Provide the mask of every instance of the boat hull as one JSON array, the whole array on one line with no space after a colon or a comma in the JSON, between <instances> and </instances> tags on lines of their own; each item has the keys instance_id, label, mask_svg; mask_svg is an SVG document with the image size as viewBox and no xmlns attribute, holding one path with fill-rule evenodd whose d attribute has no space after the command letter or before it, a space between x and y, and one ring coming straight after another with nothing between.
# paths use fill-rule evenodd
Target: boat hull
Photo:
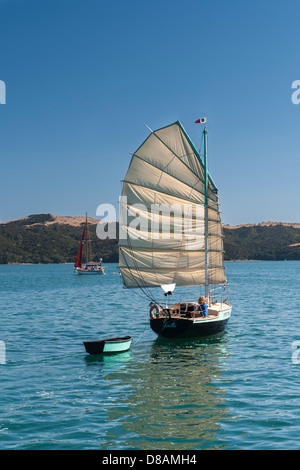
<instances>
[{"instance_id":1,"label":"boat hull","mask_svg":"<svg viewBox=\"0 0 300 470\"><path fill-rule=\"evenodd\" d=\"M226 327L231 313L231 309L219 315L219 318L213 319L200 319L196 320L191 318L150 318L150 325L153 331L160 336L167 338L183 338L207 336L222 332Z\"/></svg>"},{"instance_id":2,"label":"boat hull","mask_svg":"<svg viewBox=\"0 0 300 470\"><path fill-rule=\"evenodd\" d=\"M102 270L87 270L74 268L74 273L80 275L104 275L104 269Z\"/></svg>"},{"instance_id":3,"label":"boat hull","mask_svg":"<svg viewBox=\"0 0 300 470\"><path fill-rule=\"evenodd\" d=\"M127 351L131 347L132 337L127 336L125 337L115 338L103 339L105 340L88 341L84 342L85 349L88 353L93 355L105 353L115 353Z\"/></svg>"}]
</instances>

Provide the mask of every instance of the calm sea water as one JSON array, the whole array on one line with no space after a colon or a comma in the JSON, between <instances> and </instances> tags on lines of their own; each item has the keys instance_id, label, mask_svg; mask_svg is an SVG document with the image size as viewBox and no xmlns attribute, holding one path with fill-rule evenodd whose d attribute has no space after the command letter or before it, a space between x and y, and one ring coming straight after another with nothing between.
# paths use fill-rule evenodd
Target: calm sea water
<instances>
[{"instance_id":1,"label":"calm sea water","mask_svg":"<svg viewBox=\"0 0 300 470\"><path fill-rule=\"evenodd\" d=\"M232 316L225 332L213 338L179 341L158 339L148 325L148 302L132 291L123 289L116 265L107 265L105 277L81 277L73 275L71 265L0 266L1 343L0 362L0 449L198 450L202 449L300 449L300 356L295 349L300 338L299 320L300 314L300 261L283 261L279 262L230 262L225 265L231 286ZM112 356L91 356L86 354L82 341L129 334L134 338L130 351ZM191 288L186 295L191 300L197 299L199 289Z\"/></svg>"}]
</instances>

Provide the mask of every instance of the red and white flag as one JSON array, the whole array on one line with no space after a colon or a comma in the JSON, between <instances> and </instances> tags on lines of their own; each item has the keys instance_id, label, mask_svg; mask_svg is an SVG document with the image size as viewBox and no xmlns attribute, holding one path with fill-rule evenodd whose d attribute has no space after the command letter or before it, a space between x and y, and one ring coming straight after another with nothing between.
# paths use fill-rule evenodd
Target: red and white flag
<instances>
[{"instance_id":1,"label":"red and white flag","mask_svg":"<svg viewBox=\"0 0 300 470\"><path fill-rule=\"evenodd\" d=\"M202 118L197 120L196 119L195 123L206 123L206 118Z\"/></svg>"}]
</instances>

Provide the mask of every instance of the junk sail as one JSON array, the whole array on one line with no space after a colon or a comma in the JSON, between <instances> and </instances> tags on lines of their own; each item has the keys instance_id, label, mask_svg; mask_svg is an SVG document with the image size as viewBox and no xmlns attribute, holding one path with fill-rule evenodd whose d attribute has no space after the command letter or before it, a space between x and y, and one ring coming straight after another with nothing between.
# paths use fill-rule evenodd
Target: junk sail
<instances>
[{"instance_id":1,"label":"junk sail","mask_svg":"<svg viewBox=\"0 0 300 470\"><path fill-rule=\"evenodd\" d=\"M205 285L205 245L208 253L208 283L213 286L226 283L223 258L223 237L219 210L217 188L208 174L207 193L207 211L204 210L205 202L205 176L204 165L198 153L180 122L177 122L152 132L133 155L124 181L120 203L119 265L125 287L151 287L175 283L179 286ZM205 212L207 215L207 243L205 244Z\"/></svg>"}]
</instances>

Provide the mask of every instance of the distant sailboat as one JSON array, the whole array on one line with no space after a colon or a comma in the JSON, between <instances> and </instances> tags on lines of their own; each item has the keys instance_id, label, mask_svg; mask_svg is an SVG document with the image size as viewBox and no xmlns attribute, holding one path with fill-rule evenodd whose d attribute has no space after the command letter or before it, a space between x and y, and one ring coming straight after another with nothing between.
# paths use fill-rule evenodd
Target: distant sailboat
<instances>
[{"instance_id":1,"label":"distant sailboat","mask_svg":"<svg viewBox=\"0 0 300 470\"><path fill-rule=\"evenodd\" d=\"M219 210L217 189L208 172L207 165L207 127L203 129L204 152L204 162L201 158L180 122L178 121L170 125L154 131L147 138L133 155L124 181L120 206L119 265L125 287L132 288L139 288L150 301L150 327L159 335L170 338L209 335L223 331L231 314L231 307L226 286L227 284L223 259L223 237ZM167 303L157 301L151 288L160 286L163 288L167 300L177 286L203 286L207 308L207 316L202 316L202 308L196 299L176 303L169 307ZM165 233L162 227L169 227L169 234ZM217 295L216 286L221 293ZM201 123L206 120L196 121Z\"/></svg>"},{"instance_id":2,"label":"distant sailboat","mask_svg":"<svg viewBox=\"0 0 300 470\"><path fill-rule=\"evenodd\" d=\"M74 266L74 273L82 275L93 274L103 275L105 269L102 265L102 257L98 263L93 262L89 261L89 246L90 242L89 237L88 225L87 214L86 219L81 239ZM82 264L83 248L84 243L85 245L85 258L86 263L84 267Z\"/></svg>"}]
</instances>

